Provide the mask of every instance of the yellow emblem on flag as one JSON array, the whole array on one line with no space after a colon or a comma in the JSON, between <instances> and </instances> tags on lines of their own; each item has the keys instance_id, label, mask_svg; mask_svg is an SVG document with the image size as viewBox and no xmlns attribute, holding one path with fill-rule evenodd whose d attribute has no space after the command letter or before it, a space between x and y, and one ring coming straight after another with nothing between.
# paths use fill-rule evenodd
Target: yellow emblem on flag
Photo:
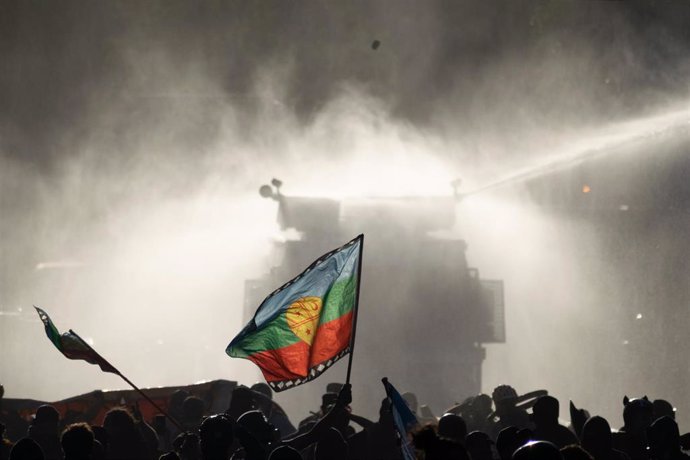
<instances>
[{"instance_id":1,"label":"yellow emblem on flag","mask_svg":"<svg viewBox=\"0 0 690 460\"><path fill-rule=\"evenodd\" d=\"M314 339L316 329L318 325L320 317L320 313L322 308L322 298L313 296L307 296L299 299L291 304L286 313L287 323L294 334L309 345L311 345Z\"/></svg>"}]
</instances>

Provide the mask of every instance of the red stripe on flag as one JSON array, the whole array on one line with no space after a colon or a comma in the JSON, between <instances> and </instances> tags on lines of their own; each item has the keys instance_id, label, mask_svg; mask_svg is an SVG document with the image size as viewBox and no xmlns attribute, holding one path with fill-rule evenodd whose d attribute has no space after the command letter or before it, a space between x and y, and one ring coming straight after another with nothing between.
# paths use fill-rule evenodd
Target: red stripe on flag
<instances>
[{"instance_id":1,"label":"red stripe on flag","mask_svg":"<svg viewBox=\"0 0 690 460\"><path fill-rule=\"evenodd\" d=\"M275 381L290 380L306 377L308 372L309 352L309 345L305 342L301 340L288 346L277 349L262 351L251 355L247 358L260 367L267 382Z\"/></svg>"},{"instance_id":2,"label":"red stripe on flag","mask_svg":"<svg viewBox=\"0 0 690 460\"><path fill-rule=\"evenodd\" d=\"M309 367L322 363L335 356L349 345L352 328L353 311L351 311L336 319L320 325L317 330L311 349L311 355Z\"/></svg>"}]
</instances>

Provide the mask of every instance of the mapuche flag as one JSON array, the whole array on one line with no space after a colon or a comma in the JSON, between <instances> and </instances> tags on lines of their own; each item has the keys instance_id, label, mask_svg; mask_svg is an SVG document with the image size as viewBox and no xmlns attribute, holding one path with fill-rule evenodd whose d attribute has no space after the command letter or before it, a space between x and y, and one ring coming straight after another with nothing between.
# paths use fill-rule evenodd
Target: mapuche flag
<instances>
[{"instance_id":1,"label":"mapuche flag","mask_svg":"<svg viewBox=\"0 0 690 460\"><path fill-rule=\"evenodd\" d=\"M81 360L87 361L88 363L98 365L102 371L118 374L120 373L92 349L85 344L81 339L70 331L62 334L61 335L46 312L40 308L34 306L45 327L46 334L50 340L61 353L66 357L70 359Z\"/></svg>"},{"instance_id":2,"label":"mapuche flag","mask_svg":"<svg viewBox=\"0 0 690 460\"><path fill-rule=\"evenodd\" d=\"M349 352L356 304L363 236L360 235L343 246L324 255L311 264L305 271L269 295L260 305L253 318L231 342L225 352L232 357L245 358L255 363L261 370L267 382L274 391L283 391L316 378L339 359Z\"/></svg>"}]
</instances>

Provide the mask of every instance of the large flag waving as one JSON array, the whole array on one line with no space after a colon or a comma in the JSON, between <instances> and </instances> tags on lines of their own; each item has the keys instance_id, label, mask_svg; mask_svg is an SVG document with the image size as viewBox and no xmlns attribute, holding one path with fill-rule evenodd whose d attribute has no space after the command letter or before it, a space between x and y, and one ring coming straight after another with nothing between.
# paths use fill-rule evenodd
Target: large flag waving
<instances>
[{"instance_id":1,"label":"large flag waving","mask_svg":"<svg viewBox=\"0 0 690 460\"><path fill-rule=\"evenodd\" d=\"M46 312L40 308L34 306L45 327L46 334L50 340L61 353L66 357L70 359L81 360L87 361L88 363L98 365L102 371L114 373L119 375L119 372L89 347L85 345L81 339L70 331L66 332L61 335Z\"/></svg>"},{"instance_id":2,"label":"large flag waving","mask_svg":"<svg viewBox=\"0 0 690 460\"><path fill-rule=\"evenodd\" d=\"M305 271L272 293L262 302L253 318L231 342L226 349L227 355L251 360L260 368L267 382L274 391L283 391L316 378L339 359L350 352L351 340L356 304L363 236L360 235L343 246L324 255L311 264Z\"/></svg>"}]
</instances>

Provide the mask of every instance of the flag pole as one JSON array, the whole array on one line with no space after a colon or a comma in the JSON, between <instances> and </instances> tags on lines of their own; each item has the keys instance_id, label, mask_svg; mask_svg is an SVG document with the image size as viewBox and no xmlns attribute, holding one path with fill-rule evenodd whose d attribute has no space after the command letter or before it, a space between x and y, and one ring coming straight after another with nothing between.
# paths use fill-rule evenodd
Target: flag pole
<instances>
[{"instance_id":1,"label":"flag pole","mask_svg":"<svg viewBox=\"0 0 690 460\"><path fill-rule=\"evenodd\" d=\"M360 241L359 244L359 253L357 269L357 285L354 309L353 314L353 320L352 333L350 343L350 349L346 379L346 384L350 383L351 370L352 366L356 331L359 304L361 280L362 262L363 254L364 234L360 234L358 237Z\"/></svg>"},{"instance_id":2,"label":"flag pole","mask_svg":"<svg viewBox=\"0 0 690 460\"><path fill-rule=\"evenodd\" d=\"M161 408L147 395L132 382L95 350L83 339L75 332L70 329L69 332L75 336L80 342L100 359L114 370L117 375L119 376L135 390L157 410L172 422L181 432L186 432L178 421Z\"/></svg>"}]
</instances>

